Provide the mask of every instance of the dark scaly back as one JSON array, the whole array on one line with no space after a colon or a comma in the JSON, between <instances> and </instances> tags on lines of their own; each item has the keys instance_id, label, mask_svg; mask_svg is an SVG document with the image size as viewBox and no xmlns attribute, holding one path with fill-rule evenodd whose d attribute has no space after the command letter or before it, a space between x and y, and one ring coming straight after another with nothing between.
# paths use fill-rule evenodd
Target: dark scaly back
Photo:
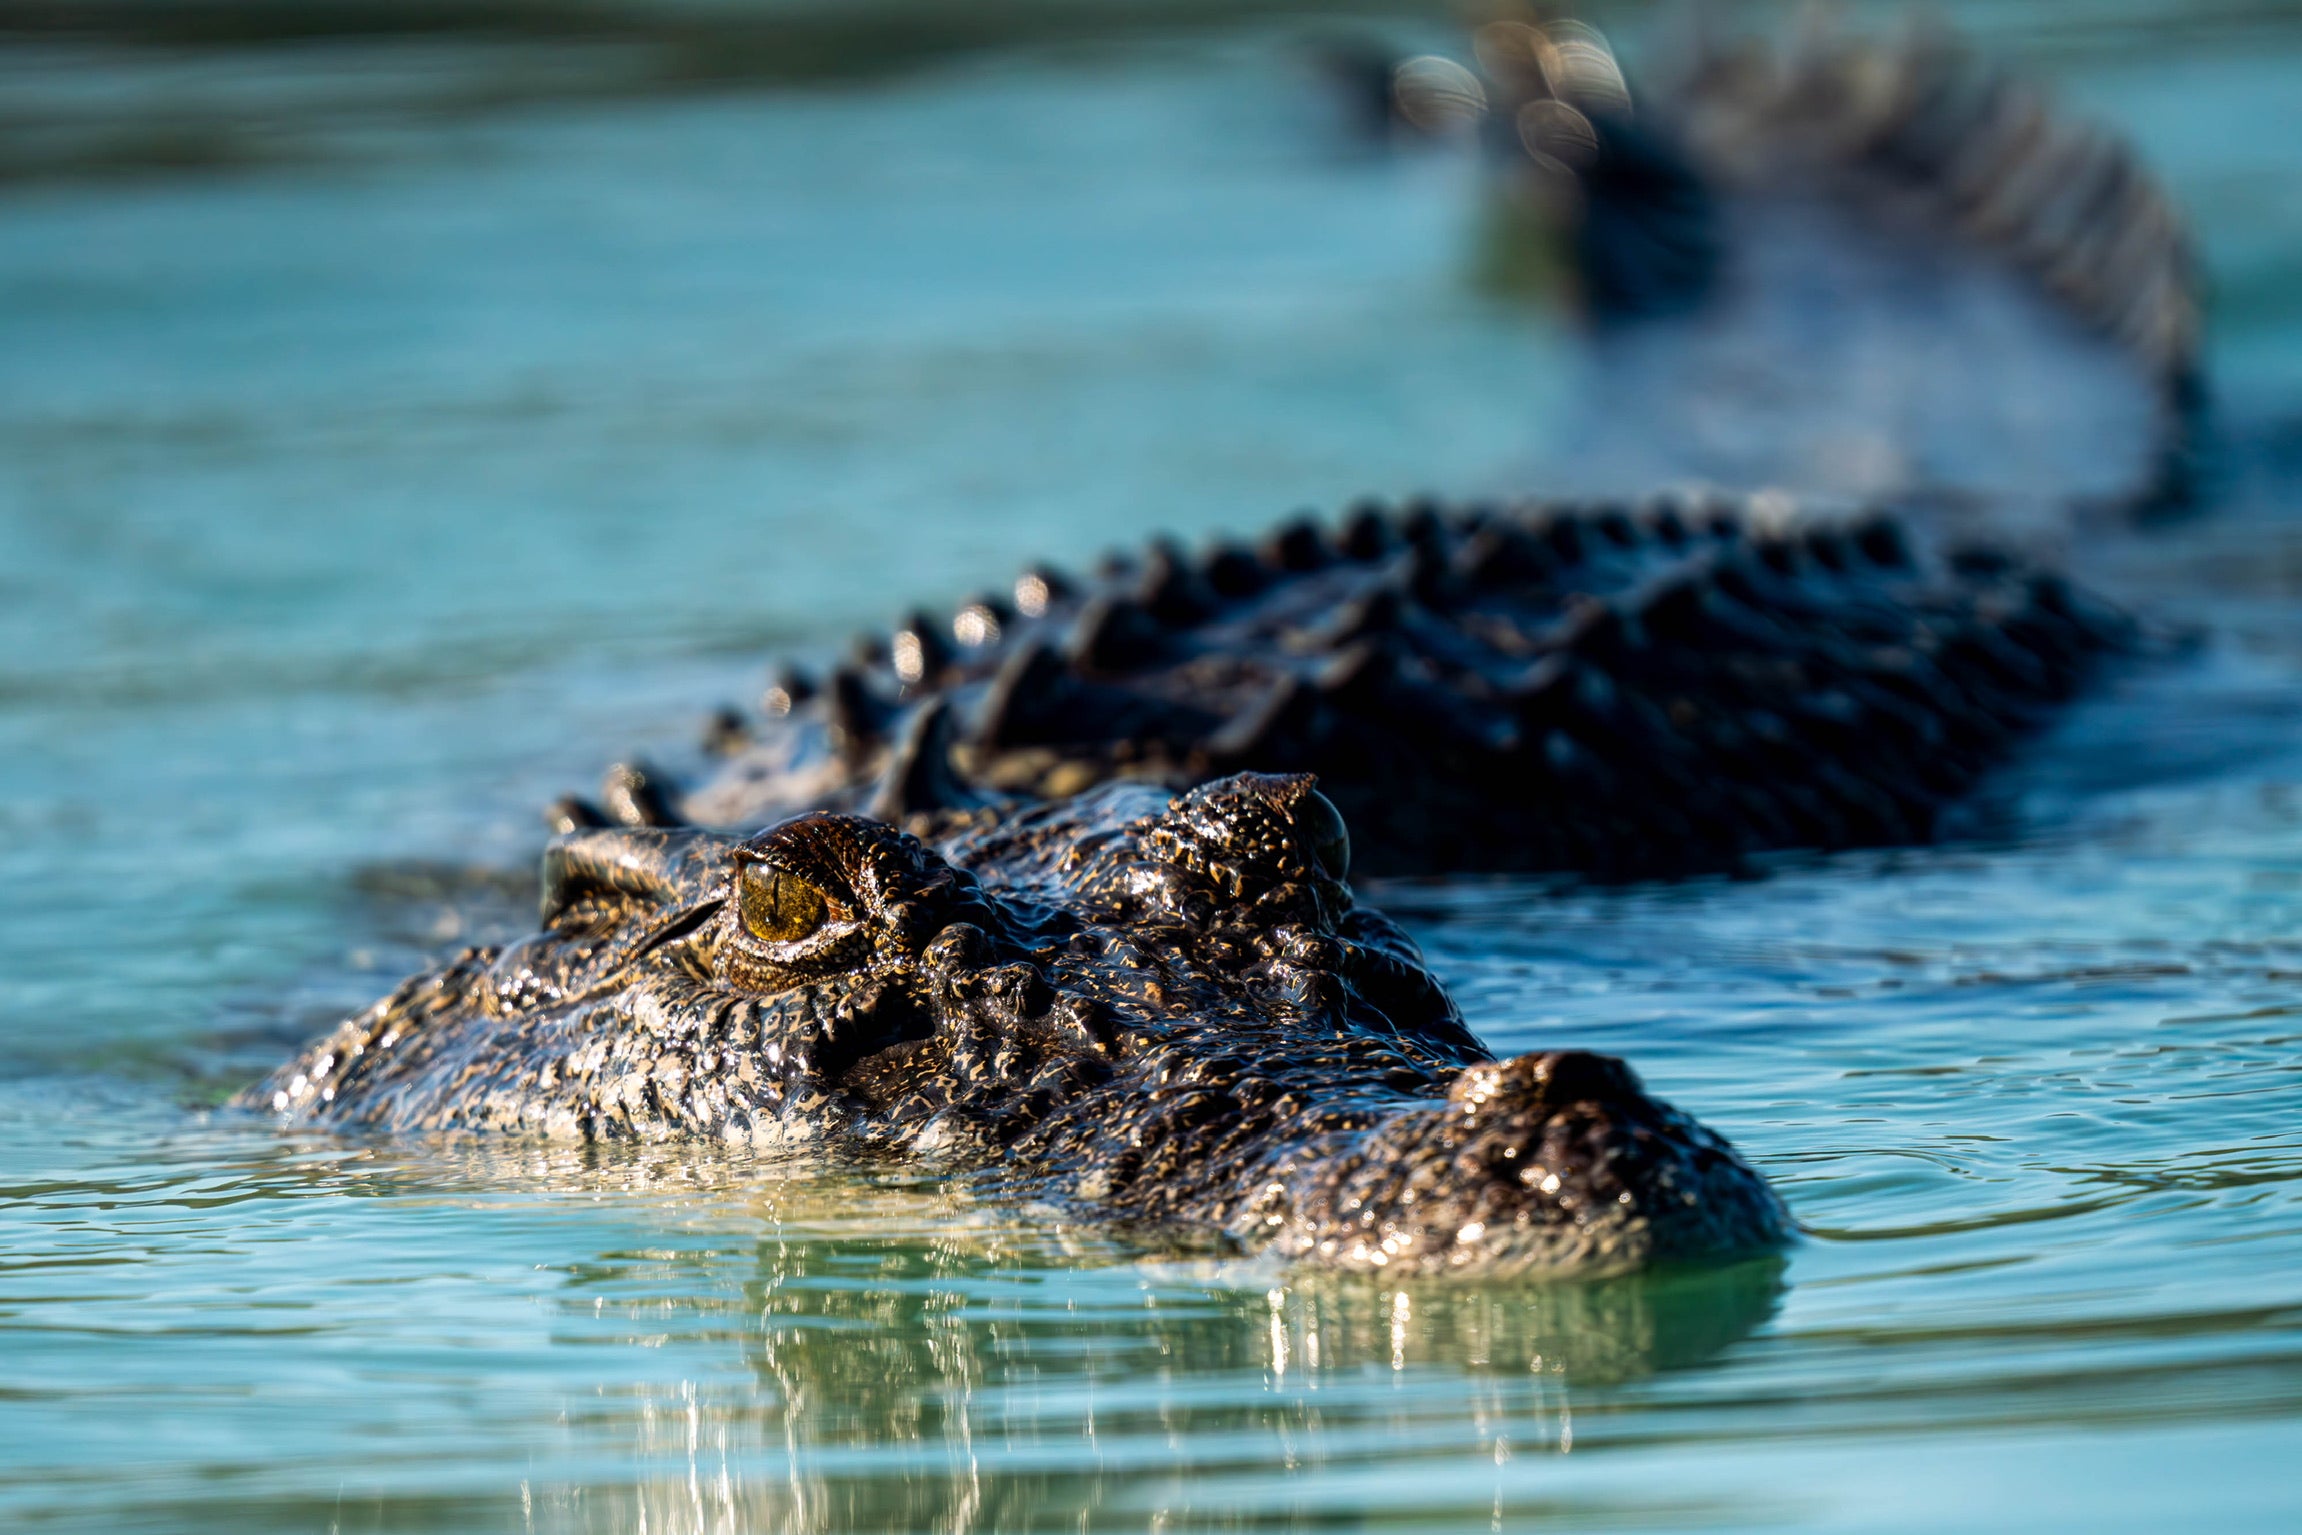
<instances>
[{"instance_id":1,"label":"dark scaly back","mask_svg":"<svg viewBox=\"0 0 2302 1535\"><path fill-rule=\"evenodd\" d=\"M1876 515L1764 533L1749 502L1668 498L1643 504L1357 507L1337 529L1297 519L1249 549L1222 542L1194 554L1164 543L1091 579L1027 570L1012 599L981 597L945 625L916 614L869 668L850 664L821 685L781 675L770 712L682 807L696 821L740 827L826 803L898 818L1135 780L1173 788L1237 769L1314 773L1353 827L1359 868L1379 874L1474 869L1565 870L1618 878L1725 869L1757 851L1924 842L1951 804L2132 633L2126 619L2053 577L2003 555L1928 556L1894 519Z\"/></svg>"}]
</instances>

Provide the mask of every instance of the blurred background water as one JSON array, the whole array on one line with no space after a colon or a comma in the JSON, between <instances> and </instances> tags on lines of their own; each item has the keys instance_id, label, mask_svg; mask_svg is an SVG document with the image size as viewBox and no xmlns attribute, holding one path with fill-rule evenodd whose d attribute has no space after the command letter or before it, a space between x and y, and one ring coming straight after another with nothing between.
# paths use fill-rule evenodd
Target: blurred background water
<instances>
[{"instance_id":1,"label":"blurred background water","mask_svg":"<svg viewBox=\"0 0 2302 1535\"><path fill-rule=\"evenodd\" d=\"M1999 790L2022 832L1919 853L1789 862L1763 882L1598 892L1527 881L1447 881L1384 889L1498 1049L1576 1042L1620 1051L1776 1178L1809 1235L1785 1262L1592 1286L1414 1288L1164 1260L913 1179L797 1169L694 1148L629 1152L291 1139L207 1107L306 1033L504 912L542 839L535 807L634 748L675 757L707 707L757 690L762 659L1150 532L1242 528L1372 491L1475 493L1514 483L1565 411L1566 324L1471 282L1481 183L1459 159L1369 143L1312 63L1337 38L1451 44L1449 17L1407 4L1309 12L1125 0L826 8L115 1L0 5L0 1524L95 1531L2297 1527L2302 1406L2302 543L2282 514L2302 441L2302 18L2274 5L2000 1L1955 6L1958 23L2140 142L2196 221L2217 291L2214 348L2231 506L2086 557L2125 596L2215 626L2200 658L2129 678L2080 712ZM1597 13L1635 41L1643 8Z\"/></svg>"}]
</instances>

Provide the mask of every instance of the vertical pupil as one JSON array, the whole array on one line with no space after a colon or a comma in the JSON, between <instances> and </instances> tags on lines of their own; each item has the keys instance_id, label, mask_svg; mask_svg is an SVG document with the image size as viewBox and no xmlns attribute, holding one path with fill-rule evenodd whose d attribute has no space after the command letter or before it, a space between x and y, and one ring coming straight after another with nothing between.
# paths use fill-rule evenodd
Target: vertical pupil
<instances>
[{"instance_id":1,"label":"vertical pupil","mask_svg":"<svg viewBox=\"0 0 2302 1535\"><path fill-rule=\"evenodd\" d=\"M769 942L788 942L806 935L820 925L826 914L826 904L820 893L803 881L777 870L753 867L745 872L740 910L746 927L759 939Z\"/></svg>"}]
</instances>

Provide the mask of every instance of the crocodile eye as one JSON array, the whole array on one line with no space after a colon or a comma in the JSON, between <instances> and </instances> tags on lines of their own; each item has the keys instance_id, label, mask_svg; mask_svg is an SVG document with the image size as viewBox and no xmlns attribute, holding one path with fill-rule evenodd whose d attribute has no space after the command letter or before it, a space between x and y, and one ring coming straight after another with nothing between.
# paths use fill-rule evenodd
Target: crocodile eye
<instances>
[{"instance_id":1,"label":"crocodile eye","mask_svg":"<svg viewBox=\"0 0 2302 1535\"><path fill-rule=\"evenodd\" d=\"M1350 852L1348 830L1339 811L1323 794L1313 791L1304 795L1293 811L1293 820L1302 844L1311 854L1322 874L1339 883L1343 882L1348 872Z\"/></svg>"},{"instance_id":2,"label":"crocodile eye","mask_svg":"<svg viewBox=\"0 0 2302 1535\"><path fill-rule=\"evenodd\" d=\"M784 944L799 941L820 929L831 916L831 903L820 890L784 870L766 864L744 863L738 873L738 912L744 928L755 938L765 943Z\"/></svg>"}]
</instances>

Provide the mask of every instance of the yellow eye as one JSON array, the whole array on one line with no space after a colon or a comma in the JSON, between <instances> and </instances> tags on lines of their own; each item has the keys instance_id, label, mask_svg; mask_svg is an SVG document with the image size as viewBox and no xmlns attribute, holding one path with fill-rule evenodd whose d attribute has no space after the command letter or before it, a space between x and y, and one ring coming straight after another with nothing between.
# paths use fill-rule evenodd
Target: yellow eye
<instances>
[{"instance_id":1,"label":"yellow eye","mask_svg":"<svg viewBox=\"0 0 2302 1535\"><path fill-rule=\"evenodd\" d=\"M738 873L738 912L744 926L753 937L768 943L790 943L806 937L821 927L831 914L831 905L822 892L793 875L769 865L745 863Z\"/></svg>"}]
</instances>

